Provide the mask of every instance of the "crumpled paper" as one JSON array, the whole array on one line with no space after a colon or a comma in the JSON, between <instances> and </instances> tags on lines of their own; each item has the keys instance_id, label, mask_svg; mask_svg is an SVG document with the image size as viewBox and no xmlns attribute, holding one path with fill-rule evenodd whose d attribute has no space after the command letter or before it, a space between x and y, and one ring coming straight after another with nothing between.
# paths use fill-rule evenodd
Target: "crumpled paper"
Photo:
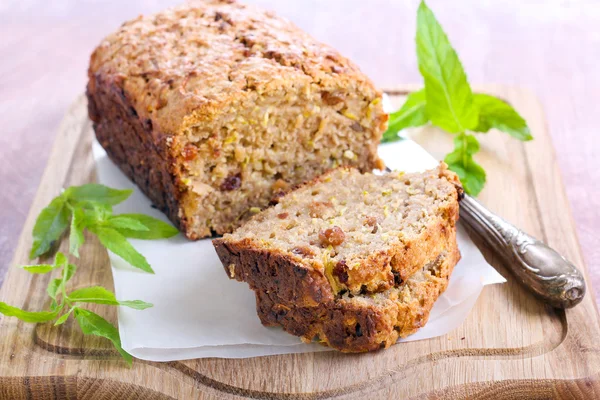
<instances>
[{"instance_id":1,"label":"crumpled paper","mask_svg":"<svg viewBox=\"0 0 600 400\"><path fill-rule=\"evenodd\" d=\"M208 357L241 358L279 354L325 351L330 349L317 344L303 344L298 337L287 334L281 329L262 326L256 314L254 294L247 285L228 278L209 239L192 242L180 234L170 239L149 241L131 239L133 246L145 256L155 271L154 275L134 269L118 256L109 253L117 298L123 300L139 299L155 304L144 312L123 307L119 307L119 329L123 348L137 358L153 361L168 361ZM455 268L446 291L437 301L431 312L429 323L415 334L401 341L421 340L446 334L461 324L472 308L485 285L505 282L504 278L489 265L463 229L459 225L458 240L462 258ZM168 222L167 218L151 206L151 202L109 159L99 144L94 142L93 149L99 183L122 189L134 189L132 197L115 207L115 213L144 213ZM380 155L390 168L407 171L418 171L434 167L438 163L425 150L409 139L380 146Z\"/></svg>"}]
</instances>

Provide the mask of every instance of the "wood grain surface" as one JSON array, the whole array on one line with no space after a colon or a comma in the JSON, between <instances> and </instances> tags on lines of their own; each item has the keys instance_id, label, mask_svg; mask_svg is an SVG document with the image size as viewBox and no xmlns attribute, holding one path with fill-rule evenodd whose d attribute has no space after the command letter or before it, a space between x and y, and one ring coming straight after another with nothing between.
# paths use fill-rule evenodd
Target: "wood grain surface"
<instances>
[{"instance_id":1,"label":"wood grain surface","mask_svg":"<svg viewBox=\"0 0 600 400\"><path fill-rule=\"evenodd\" d=\"M428 0L460 54L472 82L513 84L528 87L542 100L547 116L548 128L557 150L557 157L578 230L584 255L596 288L600 288L600 171L597 167L597 155L600 150L600 137L596 123L600 110L600 75L597 70L600 59L600 2L593 0L486 0L466 0L460 1ZM37 187L60 121L70 103L84 89L89 55L102 38L126 20L142 13L153 12L184 0L104 0L98 1L56 0L2 0L0 7L0 121L0 283L3 278ZM382 88L401 83L419 82L413 39L414 35L417 0L244 0L272 9L295 22L317 38L332 45L356 62Z\"/></svg>"},{"instance_id":2,"label":"wood grain surface","mask_svg":"<svg viewBox=\"0 0 600 400\"><path fill-rule=\"evenodd\" d=\"M83 335L71 322L61 326L24 324L13 318L0 318L0 399L80 398L85 399L255 398L318 399L333 398L370 399L440 398L501 399L591 399L600 397L600 319L592 296L587 296L580 305L567 311L548 308L521 288L487 248L476 240L487 260L509 279L508 284L487 286L464 323L448 335L427 340L404 343L376 353L347 355L335 352L325 352L242 359L203 359L164 363L154 363L136 360L129 370L107 340ZM496 86L487 86L480 89L500 96L513 104L528 120L537 141L524 144L495 132L483 138L481 160L489 175L489 184L481 194L481 200L495 211L551 245L583 269L589 281L575 233L575 229L540 105L534 96L526 90ZM0 300L33 311L48 306L44 290L52 276L31 275L15 266L26 261L31 242L30 231L39 210L65 186L93 181L95 173L91 152L93 134L87 115L85 101L81 96L66 114L16 250L13 265L0 292ZM112 287L112 280L107 254L94 237L88 236L81 251L80 268L70 285L77 287L97 284ZM450 135L430 127L413 130L412 137L435 155L444 154L452 144ZM96 305L93 310L116 322L115 307ZM402 87L389 91L398 105L406 89ZM554 217L541 219L540 214Z\"/></svg>"}]
</instances>

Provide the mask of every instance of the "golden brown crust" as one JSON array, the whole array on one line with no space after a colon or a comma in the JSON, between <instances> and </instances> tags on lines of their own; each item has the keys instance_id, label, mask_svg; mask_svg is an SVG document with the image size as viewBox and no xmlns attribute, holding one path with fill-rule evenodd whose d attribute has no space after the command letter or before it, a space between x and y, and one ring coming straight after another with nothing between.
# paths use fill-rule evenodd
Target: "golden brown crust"
<instances>
[{"instance_id":1,"label":"golden brown crust","mask_svg":"<svg viewBox=\"0 0 600 400\"><path fill-rule=\"evenodd\" d=\"M383 166L376 151L387 117L380 104L381 94L356 66L333 49L316 41L286 20L263 10L226 0L194 1L151 16L143 16L125 23L98 46L91 57L87 93L91 118L98 138L113 161L192 239L229 232L244 221L239 208L265 207L269 200L239 200L233 194L241 183L227 184L228 176L222 177L200 175L197 182L190 183L199 171L190 166L193 155L189 148L191 130L209 133L217 150L222 139L217 133L230 115L239 115L240 110L255 109L260 98L300 97L297 104L313 105L334 104L338 101L336 93L343 94L369 106L358 118L370 121L367 127L342 116L345 110L328 110L337 118L335 123L358 127L363 137L361 148L354 160L337 157L341 163L350 163L364 171ZM229 215L223 210L223 204L235 204L239 207ZM214 161L238 168L228 155L227 161ZM266 177L255 186L265 187L272 177ZM198 195L194 189L201 191L207 187L209 195ZM314 164L331 160L327 153L322 161L317 157ZM335 147L337 153L344 152L344 143ZM292 176L288 183L297 184L300 178ZM200 219L198 209L209 210ZM257 197L255 192L250 192L247 198ZM220 196L221 201L210 202ZM192 144L203 146L201 141ZM216 212L221 218L213 218Z\"/></svg>"},{"instance_id":2,"label":"golden brown crust","mask_svg":"<svg viewBox=\"0 0 600 400\"><path fill-rule=\"evenodd\" d=\"M244 227L230 235L213 241L226 271L231 264L235 270L235 279L248 282L253 289L276 291L269 276L283 276L282 268L303 272L302 274L287 272L285 281L278 279L281 292L276 292L280 303L290 306L315 305L314 293L329 294L322 299L327 300L343 291L349 291L353 294L364 293L377 293L402 284L429 260L443 249L451 247L456 239L456 225L459 215L457 177L442 163L438 168L419 174L407 174L407 179L425 178L443 186L444 200L435 208L435 212L419 219L420 231L411 233L408 237L401 232L401 240L391 240L375 251L365 254L357 252L342 261L335 259L330 273L319 255L309 246L301 246L290 252L284 243L273 245L265 235L256 235L257 231L270 232L269 225L260 223L271 220L266 215L271 215L277 225L294 218L287 213L278 214L277 206L256 216ZM353 173L350 168L341 168L318 177L288 193L284 199L293 198L301 190L310 192L315 185L330 185L349 184L344 172ZM265 254L270 254L271 263L260 265L265 272L257 276L253 274L254 267ZM361 212L362 205L351 203L349 213ZM303 280L305 274L310 272L321 279L311 279L310 284ZM293 231L283 231L276 234L291 237ZM366 235L362 241L369 242L373 236ZM361 191L358 187L352 187L352 191ZM324 285L317 289L313 285ZM343 176L335 175L341 171Z\"/></svg>"},{"instance_id":3,"label":"golden brown crust","mask_svg":"<svg viewBox=\"0 0 600 400\"><path fill-rule=\"evenodd\" d=\"M288 193L272 208L259 213L238 230L212 242L230 278L248 282L256 294L259 317L264 325L280 325L287 331L308 341L316 337L325 344L344 352L370 351L393 344L397 339L413 333L426 322L433 303L445 288L452 269L460 257L456 240L459 188L458 179L442 162L439 167L422 173L408 174L395 173L380 177L346 168L336 169ZM343 197L344 203L336 208L332 194Z\"/></svg>"},{"instance_id":4,"label":"golden brown crust","mask_svg":"<svg viewBox=\"0 0 600 400\"><path fill-rule=\"evenodd\" d=\"M372 254L361 264L360 268L346 269L348 278L345 287L355 292L358 287L366 286L366 292L378 292L397 285L405 281L426 263L430 259L432 254L436 254L440 249L448 247L450 242L456 239L456 224L458 217L458 202L454 202L446 208L441 210L448 217L431 219L418 237L395 246L391 246L389 249Z\"/></svg>"},{"instance_id":5,"label":"golden brown crust","mask_svg":"<svg viewBox=\"0 0 600 400\"><path fill-rule=\"evenodd\" d=\"M334 299L334 295L328 282L322 271L312 268L308 268L299 260L275 249L257 249L250 240L234 243L221 239L214 239L213 243L217 253L229 277L242 282L247 282L252 289L275 293L282 299L285 304L304 306L314 306Z\"/></svg>"},{"instance_id":6,"label":"golden brown crust","mask_svg":"<svg viewBox=\"0 0 600 400\"><path fill-rule=\"evenodd\" d=\"M226 271L232 279L248 283L252 289L258 289L276 293L280 303L290 306L313 306L320 302L332 300L334 296L329 282L321 269L308 266L301 258L293 257L289 253L266 247L249 238L235 243L222 238L212 240L216 251ZM426 263L434 254L438 254L440 250L451 247L456 239L456 228L454 218L446 221L436 221L433 227L424 231L417 240L398 247L392 247L385 251L372 255L358 268L344 270L347 277L343 287L363 289L368 293L380 292L399 285L404 282Z\"/></svg>"},{"instance_id":7,"label":"golden brown crust","mask_svg":"<svg viewBox=\"0 0 600 400\"><path fill-rule=\"evenodd\" d=\"M252 92L267 92L290 80L319 82L323 87L332 86L358 87L374 96L380 94L355 65L332 48L316 41L289 21L270 12L228 0L195 1L148 16L141 16L122 25L119 30L105 39L92 54L89 74L124 78L123 89L132 96L133 104L141 118L151 118L157 131L172 134L179 132L191 116L210 120L234 99L247 96Z\"/></svg>"},{"instance_id":8,"label":"golden brown crust","mask_svg":"<svg viewBox=\"0 0 600 400\"><path fill-rule=\"evenodd\" d=\"M282 303L275 293L257 290L256 294L258 314L263 324L269 326L280 326L289 333L299 336L306 342L317 339L324 344L343 352L366 352L388 347L395 343L399 337L405 337L414 333L426 323L433 305L441 293L445 291L452 270L460 258L459 249L455 246L440 258L436 258L435 265L429 266L430 271L420 272L411 277L401 288L395 288L375 295L344 297L320 304L316 307L289 306Z\"/></svg>"},{"instance_id":9,"label":"golden brown crust","mask_svg":"<svg viewBox=\"0 0 600 400\"><path fill-rule=\"evenodd\" d=\"M87 88L88 108L88 114L93 123L97 139L104 148L112 161L133 181L141 188L152 201L154 205L168 216L182 231L186 231L185 220L181 220L179 212L180 192L177 187L173 169L174 159L170 155L165 138L156 131L150 119L140 119L130 98L122 88L123 78L113 77L106 77L99 74L90 78Z\"/></svg>"}]
</instances>

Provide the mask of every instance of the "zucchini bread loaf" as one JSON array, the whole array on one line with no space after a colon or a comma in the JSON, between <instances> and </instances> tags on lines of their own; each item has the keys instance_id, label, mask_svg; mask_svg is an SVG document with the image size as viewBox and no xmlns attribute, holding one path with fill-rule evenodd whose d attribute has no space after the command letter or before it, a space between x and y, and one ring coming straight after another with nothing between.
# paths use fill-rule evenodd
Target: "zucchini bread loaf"
<instances>
[{"instance_id":1,"label":"zucchini bread loaf","mask_svg":"<svg viewBox=\"0 0 600 400\"><path fill-rule=\"evenodd\" d=\"M367 295L353 295L347 292L337 298L314 307L292 307L282 304L276 294L262 290L256 290L257 310L262 323L267 326L281 326L286 331L303 339L306 343L315 340L343 352L366 352L389 347L399 339L414 333L426 324L431 310L439 295L445 291L451 273L460 256L456 243L452 243L448 249L444 249L404 282L398 286L383 292Z\"/></svg>"},{"instance_id":2,"label":"zucchini bread loaf","mask_svg":"<svg viewBox=\"0 0 600 400\"><path fill-rule=\"evenodd\" d=\"M228 0L208 0L188 4L127 22L100 44L91 57L87 90L89 113L98 140L110 157L189 238L194 239L232 231L258 210L267 206L274 195L340 165L352 166L366 172L383 166L375 151L388 119L381 106L381 94L356 66L333 49L316 41L286 20L264 11Z\"/></svg>"},{"instance_id":3,"label":"zucchini bread loaf","mask_svg":"<svg viewBox=\"0 0 600 400\"><path fill-rule=\"evenodd\" d=\"M332 301L345 293L352 295L375 293L402 285L411 276L443 251L451 252L455 245L459 198L462 192L457 176L443 163L436 168L422 173L407 174L395 172L379 176L349 168L339 168L329 172L280 198L278 204L258 214L234 232L212 241L229 277L248 283L252 289L267 292L277 297L277 303L290 307L314 306Z\"/></svg>"},{"instance_id":4,"label":"zucchini bread loaf","mask_svg":"<svg viewBox=\"0 0 600 400\"><path fill-rule=\"evenodd\" d=\"M368 351L390 346L400 337L409 335L425 324L434 302L445 289L451 272L460 257L456 240L456 222L458 218L458 204L462 191L457 176L442 162L437 168L421 173L406 174L394 172L379 176L349 168L335 169L281 197L276 205L258 214L234 232L212 241L229 277L246 282L255 292L259 317L264 325L277 325L307 341L317 340L341 351L354 352Z\"/></svg>"}]
</instances>

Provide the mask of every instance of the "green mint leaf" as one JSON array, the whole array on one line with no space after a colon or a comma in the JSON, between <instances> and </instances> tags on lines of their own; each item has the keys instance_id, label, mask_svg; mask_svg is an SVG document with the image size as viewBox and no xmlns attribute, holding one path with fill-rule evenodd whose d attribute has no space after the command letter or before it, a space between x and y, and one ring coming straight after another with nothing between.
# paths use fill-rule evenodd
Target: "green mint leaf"
<instances>
[{"instance_id":1,"label":"green mint leaf","mask_svg":"<svg viewBox=\"0 0 600 400\"><path fill-rule=\"evenodd\" d=\"M119 301L119 305L128 307L134 309L138 310L142 310L153 307L153 303L149 303L139 300L128 300L126 301Z\"/></svg>"},{"instance_id":2,"label":"green mint leaf","mask_svg":"<svg viewBox=\"0 0 600 400\"><path fill-rule=\"evenodd\" d=\"M82 288L72 292L68 295L69 299L74 302L79 302L101 304L126 306L134 309L141 310L149 308L153 306L152 304L139 300L123 301L118 301L113 293L103 287L97 286L92 287Z\"/></svg>"},{"instance_id":3,"label":"green mint leaf","mask_svg":"<svg viewBox=\"0 0 600 400\"><path fill-rule=\"evenodd\" d=\"M152 269L144 256L137 251L127 240L121 233L111 228L99 226L89 227L92 232L96 234L103 246L126 261L134 267L150 273L155 273Z\"/></svg>"},{"instance_id":4,"label":"green mint leaf","mask_svg":"<svg viewBox=\"0 0 600 400\"><path fill-rule=\"evenodd\" d=\"M30 260L36 258L46 253L51 249L67 228L69 223L70 211L65 202L65 198L61 195L53 199L48 206L41 211L36 221L33 231L33 244L29 256Z\"/></svg>"},{"instance_id":5,"label":"green mint leaf","mask_svg":"<svg viewBox=\"0 0 600 400\"><path fill-rule=\"evenodd\" d=\"M112 216L112 206L103 204L91 203L80 203L81 208L83 212L83 225L87 227L98 224L107 220Z\"/></svg>"},{"instance_id":6,"label":"green mint leaf","mask_svg":"<svg viewBox=\"0 0 600 400\"><path fill-rule=\"evenodd\" d=\"M61 278L56 278L51 280L47 288L47 293L55 302L59 292L63 292L67 282L72 278L76 270L76 266L74 264L66 263L66 259L64 264Z\"/></svg>"},{"instance_id":7,"label":"green mint leaf","mask_svg":"<svg viewBox=\"0 0 600 400\"><path fill-rule=\"evenodd\" d=\"M80 186L73 186L68 188L65 192L66 197L77 202L86 202L97 203L107 205L115 205L121 203L129 197L133 191L131 190L121 190L115 189L99 184L85 184Z\"/></svg>"},{"instance_id":8,"label":"green mint leaf","mask_svg":"<svg viewBox=\"0 0 600 400\"><path fill-rule=\"evenodd\" d=\"M490 95L484 94L474 94L474 104L479 110L479 123L473 130L479 132L488 132L492 127L508 134L519 140L524 141L533 140L532 136L526 122L511 105L500 99Z\"/></svg>"},{"instance_id":9,"label":"green mint leaf","mask_svg":"<svg viewBox=\"0 0 600 400\"><path fill-rule=\"evenodd\" d=\"M68 312L64 314L55 321L54 326L57 326L65 323L72 312L74 311L75 307L71 307L71 308Z\"/></svg>"},{"instance_id":10,"label":"green mint leaf","mask_svg":"<svg viewBox=\"0 0 600 400\"><path fill-rule=\"evenodd\" d=\"M58 326L64 324L70 315L71 313L69 310L69 312L64 314L59 318L55 321L54 326Z\"/></svg>"},{"instance_id":11,"label":"green mint leaf","mask_svg":"<svg viewBox=\"0 0 600 400\"><path fill-rule=\"evenodd\" d=\"M44 274L50 272L55 269L55 266L50 264L41 264L37 265L27 265L21 266L21 268L32 274Z\"/></svg>"},{"instance_id":12,"label":"green mint leaf","mask_svg":"<svg viewBox=\"0 0 600 400\"><path fill-rule=\"evenodd\" d=\"M425 83L426 103L427 114L433 124L451 133L457 133L473 129L477 126L478 120L477 108L472 106L473 100L472 91L468 82L465 72L456 52L451 45L445 33L432 12L422 0L419 7L417 17L417 32L416 37L418 64Z\"/></svg>"},{"instance_id":13,"label":"green mint leaf","mask_svg":"<svg viewBox=\"0 0 600 400\"><path fill-rule=\"evenodd\" d=\"M49 282L47 289L47 293L53 300L53 305L56 304L56 299L58 292L62 290L65 273L65 268L69 268L68 260L66 256L61 252L57 252L55 256L54 264L53 269L63 268L62 275L63 278L59 278L53 279Z\"/></svg>"},{"instance_id":14,"label":"green mint leaf","mask_svg":"<svg viewBox=\"0 0 600 400\"><path fill-rule=\"evenodd\" d=\"M62 279L58 278L51 280L47 288L47 294L54 300L56 300L57 295L59 291L61 288L62 283Z\"/></svg>"},{"instance_id":15,"label":"green mint leaf","mask_svg":"<svg viewBox=\"0 0 600 400\"><path fill-rule=\"evenodd\" d=\"M136 231L149 231L149 228L142 223L136 219L121 215L111 217L107 222L107 225L113 228L118 229L124 229Z\"/></svg>"},{"instance_id":16,"label":"green mint leaf","mask_svg":"<svg viewBox=\"0 0 600 400\"><path fill-rule=\"evenodd\" d=\"M57 278L50 280L47 289L47 293L52 299L51 305L51 309L54 311L58 310L63 305L59 305L56 300L58 294L62 289L64 285L63 280L65 273L65 269L69 266L67 257L61 252L57 252L55 256L54 264L53 269L63 268L62 274L62 278Z\"/></svg>"},{"instance_id":17,"label":"green mint leaf","mask_svg":"<svg viewBox=\"0 0 600 400\"><path fill-rule=\"evenodd\" d=\"M179 233L178 229L171 225L153 217L143 214L119 214L118 217L125 217L131 219L135 219L149 229L147 231L143 231L121 228L115 229L127 238L131 238L149 240L168 238L175 236Z\"/></svg>"},{"instance_id":18,"label":"green mint leaf","mask_svg":"<svg viewBox=\"0 0 600 400\"><path fill-rule=\"evenodd\" d=\"M112 292L108 290L103 287L97 286L87 287L75 290L68 294L69 299L74 302L83 302L101 304L118 305L118 301L116 300L115 296Z\"/></svg>"},{"instance_id":19,"label":"green mint leaf","mask_svg":"<svg viewBox=\"0 0 600 400\"><path fill-rule=\"evenodd\" d=\"M0 312L6 316L13 316L25 322L32 323L41 323L50 321L56 318L58 314L58 311L51 311L33 312L27 311L14 307L0 301Z\"/></svg>"},{"instance_id":20,"label":"green mint leaf","mask_svg":"<svg viewBox=\"0 0 600 400\"><path fill-rule=\"evenodd\" d=\"M78 289L68 294L69 299L74 302L79 302L101 304L126 306L134 309L141 310L149 308L153 306L152 304L144 302L140 300L122 301L118 301L113 293L103 287L97 286L89 287Z\"/></svg>"},{"instance_id":21,"label":"green mint leaf","mask_svg":"<svg viewBox=\"0 0 600 400\"><path fill-rule=\"evenodd\" d=\"M132 365L132 356L123 350L117 328L100 316L88 310L79 308L75 308L74 313L75 313L75 317L81 329L84 334L95 335L109 339L117 350L129 365Z\"/></svg>"},{"instance_id":22,"label":"green mint leaf","mask_svg":"<svg viewBox=\"0 0 600 400\"><path fill-rule=\"evenodd\" d=\"M69 243L69 252L75 256L79 258L79 250L80 246L84 243L84 237L83 233L84 225L83 225L85 216L83 210L79 208L74 208L72 215L70 228Z\"/></svg>"},{"instance_id":23,"label":"green mint leaf","mask_svg":"<svg viewBox=\"0 0 600 400\"><path fill-rule=\"evenodd\" d=\"M383 143L401 140L402 138L398 136L398 132L406 128L421 126L429 122L426 110L426 105L425 90L424 89L410 93L402 107L397 111L391 114L389 119L388 128L384 133L382 139Z\"/></svg>"},{"instance_id":24,"label":"green mint leaf","mask_svg":"<svg viewBox=\"0 0 600 400\"><path fill-rule=\"evenodd\" d=\"M54 263L55 268L58 268L63 267L66 265L67 265L68 260L64 253L63 253L59 251L59 252L56 253Z\"/></svg>"},{"instance_id":25,"label":"green mint leaf","mask_svg":"<svg viewBox=\"0 0 600 400\"><path fill-rule=\"evenodd\" d=\"M477 140L474 136L466 134L460 134L455 137L454 142L455 147L454 151L450 153L446 156L445 161L451 170L457 173L466 192L471 195L477 196L483 188L486 180L486 174L483 168L473 160L473 155L479 151L479 144Z\"/></svg>"},{"instance_id":26,"label":"green mint leaf","mask_svg":"<svg viewBox=\"0 0 600 400\"><path fill-rule=\"evenodd\" d=\"M63 283L66 284L73 276L76 271L76 267L74 264L70 264L70 263L66 265L65 270L63 277Z\"/></svg>"},{"instance_id":27,"label":"green mint leaf","mask_svg":"<svg viewBox=\"0 0 600 400\"><path fill-rule=\"evenodd\" d=\"M467 193L475 197L480 193L484 186L486 181L486 171L470 157L467 164L459 166L455 165L449 167L454 170L460 178L464 188Z\"/></svg>"}]
</instances>

